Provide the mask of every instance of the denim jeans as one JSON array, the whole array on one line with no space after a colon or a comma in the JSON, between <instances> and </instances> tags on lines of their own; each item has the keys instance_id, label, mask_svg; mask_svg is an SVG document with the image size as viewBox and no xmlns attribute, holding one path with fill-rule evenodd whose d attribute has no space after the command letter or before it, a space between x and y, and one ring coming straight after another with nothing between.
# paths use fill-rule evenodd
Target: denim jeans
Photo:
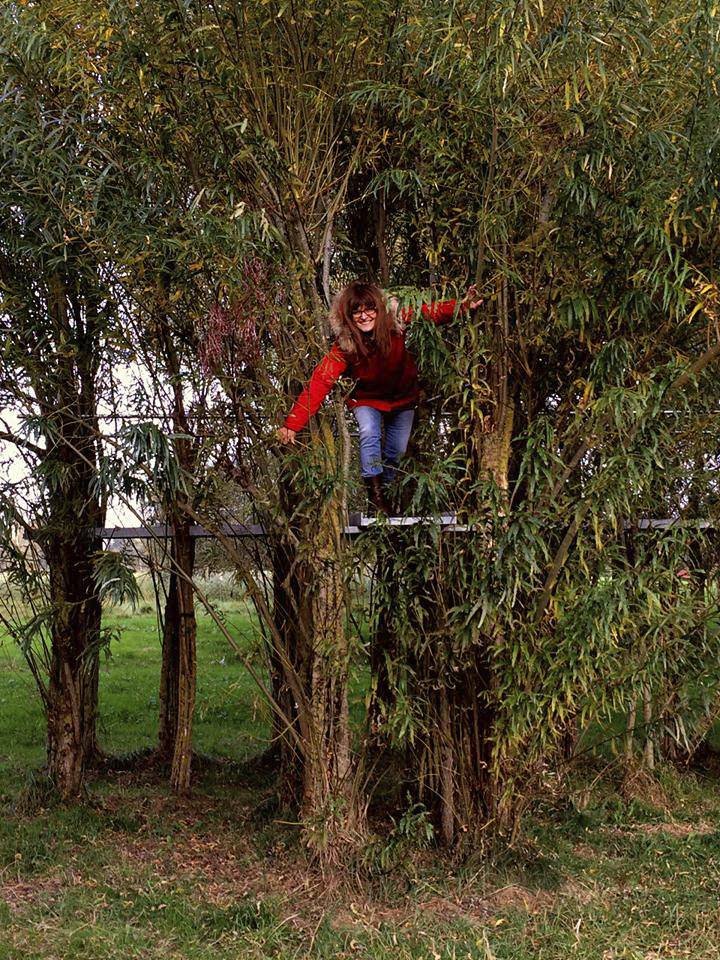
<instances>
[{"instance_id":1,"label":"denim jeans","mask_svg":"<svg viewBox=\"0 0 720 960\"><path fill-rule=\"evenodd\" d=\"M411 432L415 411L411 409L394 412L384 412L369 406L359 406L352 409L359 427L359 444L361 471L362 477L382 476L384 481L390 482L395 475L398 462L406 450ZM385 435L383 445L383 426Z\"/></svg>"}]
</instances>

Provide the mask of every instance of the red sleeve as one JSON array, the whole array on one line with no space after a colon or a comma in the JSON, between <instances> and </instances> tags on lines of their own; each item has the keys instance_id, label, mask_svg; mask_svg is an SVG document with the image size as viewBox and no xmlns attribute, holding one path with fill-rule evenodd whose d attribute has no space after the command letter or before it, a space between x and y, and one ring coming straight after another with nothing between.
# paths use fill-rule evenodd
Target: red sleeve
<instances>
[{"instance_id":1,"label":"red sleeve","mask_svg":"<svg viewBox=\"0 0 720 960\"><path fill-rule=\"evenodd\" d=\"M347 361L336 344L316 367L307 386L303 390L291 410L283 426L296 432L304 428L311 417L315 414L330 391L341 375L347 368Z\"/></svg>"},{"instance_id":2,"label":"red sleeve","mask_svg":"<svg viewBox=\"0 0 720 960\"><path fill-rule=\"evenodd\" d=\"M431 320L437 325L445 324L453 319L456 313L457 302L456 298L444 301L436 301L430 304L422 304L421 309L422 315L426 318ZM412 320L414 311L412 307L407 307L400 311L398 318L403 323L407 323ZM465 308L461 304L461 309Z\"/></svg>"}]
</instances>

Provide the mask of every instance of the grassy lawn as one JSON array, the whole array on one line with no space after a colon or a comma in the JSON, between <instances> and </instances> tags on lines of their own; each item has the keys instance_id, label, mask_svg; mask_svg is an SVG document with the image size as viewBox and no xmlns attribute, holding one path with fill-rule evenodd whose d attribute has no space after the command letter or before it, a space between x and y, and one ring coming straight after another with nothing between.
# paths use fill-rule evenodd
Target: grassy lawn
<instances>
[{"instance_id":1,"label":"grassy lawn","mask_svg":"<svg viewBox=\"0 0 720 960\"><path fill-rule=\"evenodd\" d=\"M269 775L242 762L262 752L267 742L268 714L251 680L210 619L200 618L196 744L199 752L237 761L206 768L189 799L176 800L156 772L131 769L92 781L87 802L78 808L42 808L27 816L17 804L29 771L43 760L43 719L25 666L8 640L0 644L0 960L101 960L173 958L386 958L416 960L618 958L720 958L720 797L715 780L661 769L658 788L620 793L611 781L599 784L589 804L583 788L594 771L578 771L576 803L563 799L536 812L516 846L491 862L453 863L434 851L410 854L387 873L355 871L341 881L308 868L295 826L273 819ZM160 648L153 614L120 612L107 620L118 629L101 676L101 741L110 753L127 753L155 743ZM253 622L237 603L221 604L229 628L248 655L260 662ZM362 680L355 687L356 702L362 698Z\"/></svg>"},{"instance_id":2,"label":"grassy lawn","mask_svg":"<svg viewBox=\"0 0 720 960\"><path fill-rule=\"evenodd\" d=\"M157 622L153 612L109 612L104 623L114 634L101 663L99 736L104 749L111 754L123 754L153 746L156 742L160 651ZM268 714L262 695L210 616L200 612L198 634L198 684L195 723L195 741L198 752L242 761L262 751L267 744ZM44 721L31 676L13 642L0 639L0 715L13 733L0 744L0 793L17 788L30 767L41 765L44 751ZM262 664L256 627L241 605L228 601L217 603L226 627L247 656Z\"/></svg>"}]
</instances>

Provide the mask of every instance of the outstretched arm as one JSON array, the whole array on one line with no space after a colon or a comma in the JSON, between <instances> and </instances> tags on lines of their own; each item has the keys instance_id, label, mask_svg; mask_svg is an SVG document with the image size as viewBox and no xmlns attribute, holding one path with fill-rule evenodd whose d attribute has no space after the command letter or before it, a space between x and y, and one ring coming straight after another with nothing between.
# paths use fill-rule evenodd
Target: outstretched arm
<instances>
[{"instance_id":1,"label":"outstretched arm","mask_svg":"<svg viewBox=\"0 0 720 960\"><path fill-rule=\"evenodd\" d=\"M336 344L316 367L308 384L303 390L292 408L283 426L277 432L277 438L283 443L295 443L295 434L306 426L310 418L315 414L334 385L347 367L347 362Z\"/></svg>"},{"instance_id":2,"label":"outstretched arm","mask_svg":"<svg viewBox=\"0 0 720 960\"><path fill-rule=\"evenodd\" d=\"M422 304L421 309L422 315L438 325L449 322L456 315L457 307L457 299L451 299L443 301L435 301L429 304ZM468 288L464 297L460 304L460 310L464 312L477 307L483 302L478 294L477 287L473 284ZM401 323L405 324L413 320L413 307L406 307L398 312L398 318ZM397 312L397 298L392 298L389 302L390 308Z\"/></svg>"}]
</instances>

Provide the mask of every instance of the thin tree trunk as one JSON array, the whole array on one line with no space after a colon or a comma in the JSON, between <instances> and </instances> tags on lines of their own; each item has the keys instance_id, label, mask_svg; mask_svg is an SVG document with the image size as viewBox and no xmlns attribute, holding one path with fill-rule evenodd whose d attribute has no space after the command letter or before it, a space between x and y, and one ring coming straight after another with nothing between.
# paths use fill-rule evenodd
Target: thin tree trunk
<instances>
[{"instance_id":1,"label":"thin tree trunk","mask_svg":"<svg viewBox=\"0 0 720 960\"><path fill-rule=\"evenodd\" d=\"M643 685L643 716L645 731L645 737L644 754L645 764L648 770L652 771L655 765L654 746L652 736L652 704L651 693L649 684L646 681Z\"/></svg>"},{"instance_id":2,"label":"thin tree trunk","mask_svg":"<svg viewBox=\"0 0 720 960\"><path fill-rule=\"evenodd\" d=\"M371 678L370 697L368 709L368 728L371 743L376 748L380 747L384 740L384 730L388 713L392 706L393 696L388 668L388 658L393 656L395 645L390 626L389 617L386 611L381 611L378 618L377 626L371 639L370 650L370 672Z\"/></svg>"},{"instance_id":3,"label":"thin tree trunk","mask_svg":"<svg viewBox=\"0 0 720 960\"><path fill-rule=\"evenodd\" d=\"M182 794L190 790L192 759L192 731L196 692L196 624L193 581L195 558L195 543L190 534L190 521L183 508L187 495L175 489L168 513L168 518L172 528L172 566L163 639L163 674L160 681L161 715L159 737L160 756L171 757L170 782L173 791ZM184 476L189 479L194 476L197 465L197 450L193 443L183 394L180 355L163 317L158 328L163 331L161 340L168 371L172 379L173 404L172 417L176 433L173 443L178 463ZM166 292L161 282L158 303L163 303Z\"/></svg>"},{"instance_id":4,"label":"thin tree trunk","mask_svg":"<svg viewBox=\"0 0 720 960\"><path fill-rule=\"evenodd\" d=\"M631 762L634 756L634 741L637 712L637 701L636 697L632 697L629 703L628 710L625 739L625 755L626 761Z\"/></svg>"},{"instance_id":5,"label":"thin tree trunk","mask_svg":"<svg viewBox=\"0 0 720 960\"><path fill-rule=\"evenodd\" d=\"M190 535L189 522L181 521L173 525L175 561L179 570L177 581L178 613L177 650L177 683L175 688L176 704L176 725L170 779L172 789L178 793L188 792L190 788L192 755L192 730L196 693L196 622L192 581L195 551L193 539Z\"/></svg>"},{"instance_id":6,"label":"thin tree trunk","mask_svg":"<svg viewBox=\"0 0 720 960\"><path fill-rule=\"evenodd\" d=\"M174 753L177 730L178 708L180 614L177 581L177 572L173 569L170 573L164 612L162 644L162 657L159 696L159 718L158 755L161 762L170 763Z\"/></svg>"},{"instance_id":7,"label":"thin tree trunk","mask_svg":"<svg viewBox=\"0 0 720 960\"><path fill-rule=\"evenodd\" d=\"M86 676L84 688L84 711L83 748L86 766L91 766L103 758L103 753L98 742L97 726L99 710L100 643L102 626L102 602L96 591L95 585L92 583L93 595L86 601L85 608L87 631L85 662L86 666ZM102 541L95 540L92 550L96 552L102 549ZM104 512L98 510L98 526L102 522L100 518L104 516Z\"/></svg>"},{"instance_id":8,"label":"thin tree trunk","mask_svg":"<svg viewBox=\"0 0 720 960\"><path fill-rule=\"evenodd\" d=\"M92 647L87 656L86 681L84 685L84 694L85 698L84 713L83 749L86 765L91 766L96 763L102 756L97 737L97 723L99 708L99 666L100 658L96 639L94 639ZM88 631L95 638L99 636L99 623L97 627L93 624Z\"/></svg>"},{"instance_id":9,"label":"thin tree trunk","mask_svg":"<svg viewBox=\"0 0 720 960\"><path fill-rule=\"evenodd\" d=\"M386 287L389 283L389 264L386 239L386 224L387 220L385 204L382 200L374 200L375 222L375 243L377 252L379 281L381 286Z\"/></svg>"},{"instance_id":10,"label":"thin tree trunk","mask_svg":"<svg viewBox=\"0 0 720 960\"><path fill-rule=\"evenodd\" d=\"M454 766L453 747L457 745L453 744L453 732L451 723L447 689L443 686L440 690L440 728L438 732L440 741L440 760L441 836L444 844L449 847L453 844L455 833L455 813Z\"/></svg>"},{"instance_id":11,"label":"thin tree trunk","mask_svg":"<svg viewBox=\"0 0 720 960\"><path fill-rule=\"evenodd\" d=\"M300 705L293 692L293 674L301 674L300 653L302 643L299 619L300 599L296 560L292 542L282 540L275 543L273 551L273 608L274 630L270 648L270 670L273 699L277 707L273 717L273 742L279 751L280 765L278 779L278 793L281 806L285 809L297 811L302 803L303 758L297 743L302 734L300 719Z\"/></svg>"}]
</instances>

